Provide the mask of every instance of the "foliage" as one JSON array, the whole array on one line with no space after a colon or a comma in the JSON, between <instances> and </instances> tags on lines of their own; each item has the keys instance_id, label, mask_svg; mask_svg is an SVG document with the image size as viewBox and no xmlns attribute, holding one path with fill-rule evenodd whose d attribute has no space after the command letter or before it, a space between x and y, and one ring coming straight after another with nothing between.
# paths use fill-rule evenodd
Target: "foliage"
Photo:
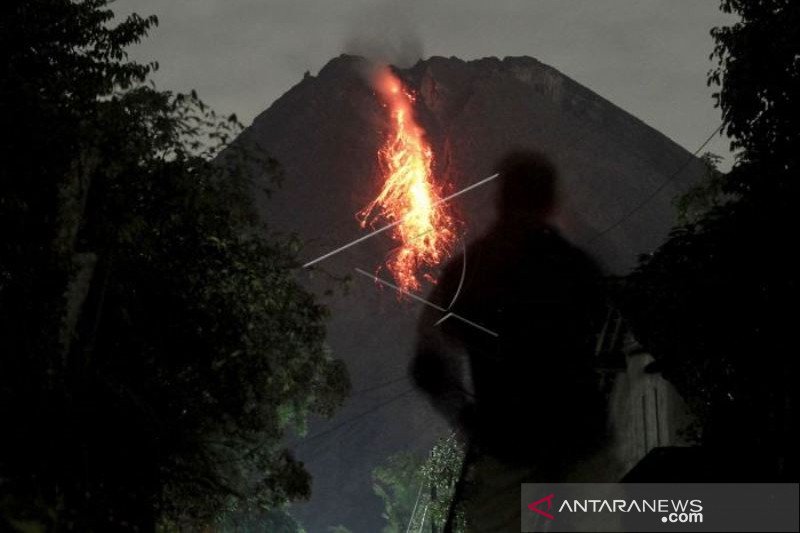
<instances>
[{"instance_id":1,"label":"foliage","mask_svg":"<svg viewBox=\"0 0 800 533\"><path fill-rule=\"evenodd\" d=\"M386 525L383 533L404 532L408 530L421 530L425 523L432 524L441 529L446 522L455 491L455 485L459 478L464 457L464 450L454 435L444 439L440 439L432 448L427 458L423 459L409 453L402 453L389 457L384 465L377 467L373 472L374 491L384 502ZM463 517L460 513L457 517L458 524L454 531L463 531Z\"/></svg>"},{"instance_id":2,"label":"foliage","mask_svg":"<svg viewBox=\"0 0 800 533\"><path fill-rule=\"evenodd\" d=\"M375 468L373 472L373 491L384 501L384 511L383 516L386 520L388 525L384 528L384 533L391 533L406 530L406 526L419 506L420 496L425 484L425 478L421 471L424 461L412 453L399 453L388 458L384 464Z\"/></svg>"},{"instance_id":3,"label":"foliage","mask_svg":"<svg viewBox=\"0 0 800 533\"><path fill-rule=\"evenodd\" d=\"M235 510L231 510L218 517L214 525L214 531L221 533L305 533L305 531L285 509L277 507L266 511L240 513Z\"/></svg>"},{"instance_id":4,"label":"foliage","mask_svg":"<svg viewBox=\"0 0 800 533\"><path fill-rule=\"evenodd\" d=\"M716 43L712 56L718 61L717 67L709 73L708 83L719 88L714 97L722 112L726 131L732 139L732 148L739 150L737 163L728 179L728 191L757 195L779 192L796 192L796 179L791 178L790 169L798 169L798 138L795 118L800 112L800 103L797 96L800 89L800 57L798 53L800 38L800 7L794 0L721 0L721 7L724 12L737 15L741 18L734 24L713 29L712 34Z\"/></svg>"},{"instance_id":5,"label":"foliage","mask_svg":"<svg viewBox=\"0 0 800 533\"><path fill-rule=\"evenodd\" d=\"M437 524L444 525L447 519L453 499L456 484L460 476L465 453L463 447L455 436L452 435L446 439L440 439L433 447L427 460L423 465L421 471L430 489L431 496L428 511L431 522ZM457 521L464 519L460 512Z\"/></svg>"},{"instance_id":6,"label":"foliage","mask_svg":"<svg viewBox=\"0 0 800 533\"><path fill-rule=\"evenodd\" d=\"M738 150L736 164L727 175L712 174L709 181L683 199L683 207L702 207L685 219L654 254L643 257L636 271L627 278L621 301L638 337L653 354L664 373L694 406L703 421L703 444L731 454L750 453L762 479L796 478L796 392L792 381L798 370L792 351L800 266L792 248L800 143L796 124L789 118L796 114L800 92L800 3L781 0L742 1L722 0L722 10L738 14L742 19L728 27L714 28L716 68L710 73L709 82L718 86L717 103L722 108L725 128Z\"/></svg>"},{"instance_id":7,"label":"foliage","mask_svg":"<svg viewBox=\"0 0 800 533\"><path fill-rule=\"evenodd\" d=\"M296 244L274 235L268 241L250 199L252 184L245 178L254 167L276 177L276 162L261 154L225 146L242 127L235 116L219 117L195 95L157 91L146 79L157 65L128 61L125 48L141 40L158 21L133 15L116 24L105 0L35 0L6 2L2 8L3 71L0 83L0 110L15 132L3 145L0 190L0 404L0 511L8 523L30 521L51 528L87 531L192 527L208 523L227 508L266 510L309 495L311 478L280 442L286 428L301 425L308 412L331 414L349 387L344 367L330 356L323 343L326 312L294 279Z\"/></svg>"},{"instance_id":8,"label":"foliage","mask_svg":"<svg viewBox=\"0 0 800 533\"><path fill-rule=\"evenodd\" d=\"M707 151L701 158L706 170L704 179L676 199L674 203L678 214L678 220L680 224L696 222L712 209L718 207L731 198L724 191L726 180L725 175L717 169L722 157Z\"/></svg>"}]
</instances>

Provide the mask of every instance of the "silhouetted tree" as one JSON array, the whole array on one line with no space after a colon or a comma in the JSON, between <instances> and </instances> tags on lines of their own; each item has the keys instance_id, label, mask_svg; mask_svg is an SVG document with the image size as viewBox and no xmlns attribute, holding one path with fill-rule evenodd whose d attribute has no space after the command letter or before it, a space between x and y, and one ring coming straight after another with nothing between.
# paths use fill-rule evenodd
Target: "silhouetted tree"
<instances>
[{"instance_id":1,"label":"silhouetted tree","mask_svg":"<svg viewBox=\"0 0 800 533\"><path fill-rule=\"evenodd\" d=\"M235 116L220 118L195 95L158 91L146 81L156 65L130 62L124 50L144 37L157 19L132 15L117 23L105 0L13 0L2 4L0 109L8 130L0 161L0 525L19 526L29 522L57 530L98 531L205 525L225 509L267 509L310 494L310 476L280 443L287 426L302 426L307 413L331 414L349 386L343 366L331 357L323 343L326 311L293 278L295 247L288 239L265 235L251 201L251 186L245 177L253 167L277 177L276 163L262 154L222 148L241 127Z\"/></svg>"},{"instance_id":2,"label":"silhouetted tree","mask_svg":"<svg viewBox=\"0 0 800 533\"><path fill-rule=\"evenodd\" d=\"M797 194L798 144L800 140L796 118L800 110L800 60L797 55L800 50L800 6L790 0L722 0L721 7L725 13L738 15L741 19L732 25L715 28L711 31L716 43L712 56L718 60L718 66L710 72L708 82L720 89L713 96L722 112L726 131L732 139L731 149L737 150L737 160L728 178L728 190L758 201L763 194L767 202L787 193Z\"/></svg>"},{"instance_id":3,"label":"silhouetted tree","mask_svg":"<svg viewBox=\"0 0 800 533\"><path fill-rule=\"evenodd\" d=\"M709 447L730 452L748 460L731 465L733 477L797 478L796 378L798 361L794 354L794 332L797 322L798 280L799 264L794 249L798 184L800 137L795 117L800 104L800 4L787 0L722 0L722 10L741 17L732 25L711 30L717 44L712 55L719 63L709 76L709 83L719 87L715 97L737 156L732 170L723 176L713 173L704 191L715 198L705 203L707 210L674 229L668 241L655 253L643 258L637 270L628 278L623 301L639 339L652 351L665 376L673 381L694 406L704 426L703 442ZM751 474L741 471L749 466Z\"/></svg>"}]
</instances>

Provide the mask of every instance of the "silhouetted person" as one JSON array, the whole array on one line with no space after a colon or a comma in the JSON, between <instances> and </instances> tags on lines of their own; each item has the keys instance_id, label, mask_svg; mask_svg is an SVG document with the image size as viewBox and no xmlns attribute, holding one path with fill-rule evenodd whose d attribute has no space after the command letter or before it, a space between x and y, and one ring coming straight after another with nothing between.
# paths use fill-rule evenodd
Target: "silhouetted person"
<instances>
[{"instance_id":1,"label":"silhouetted person","mask_svg":"<svg viewBox=\"0 0 800 533\"><path fill-rule=\"evenodd\" d=\"M582 475L575 470L595 468L588 463L605 442L606 406L593 365L595 330L606 309L601 288L601 272L590 258L563 238L548 222L556 207L557 173L548 159L535 151L514 151L499 163L498 221L489 232L468 248L464 258L457 258L447 265L430 299L446 309L455 295L459 294L449 311L491 331L490 333L452 316L437 324L443 313L428 309L420 320L418 350L411 369L415 383L429 395L432 402L468 443L469 482L461 495L473 530L519 531L519 483L538 481L593 480L604 476Z\"/></svg>"}]
</instances>

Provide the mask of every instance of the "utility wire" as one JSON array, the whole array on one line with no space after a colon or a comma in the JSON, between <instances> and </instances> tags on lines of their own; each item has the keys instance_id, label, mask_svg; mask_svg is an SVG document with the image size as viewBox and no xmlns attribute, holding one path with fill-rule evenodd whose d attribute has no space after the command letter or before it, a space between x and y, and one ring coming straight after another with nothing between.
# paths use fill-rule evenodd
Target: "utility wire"
<instances>
[{"instance_id":1,"label":"utility wire","mask_svg":"<svg viewBox=\"0 0 800 533\"><path fill-rule=\"evenodd\" d=\"M725 124L720 124L709 136L690 156L687 160L650 194L614 223L597 234L585 244L590 244L601 238L621 225L627 220L651 201L691 163L697 155L722 129ZM294 446L300 446L323 437L334 432L343 427L356 422L360 419L400 399L413 391L413 387L369 409L351 417L332 427L297 442ZM390 224L364 237L304 265L309 266L374 235L388 229L397 224ZM393 380L355 392L353 396L369 392L406 380L408 376L402 376ZM496 173L452 195L441 200L442 203L497 177ZM587 134L576 139L570 147L579 144ZM368 272L364 274L372 277Z\"/></svg>"},{"instance_id":2,"label":"utility wire","mask_svg":"<svg viewBox=\"0 0 800 533\"><path fill-rule=\"evenodd\" d=\"M720 124L713 132L690 156L687 160L651 193L614 223L598 233L586 243L588 245L593 243L597 240L609 233L621 225L632 216L652 200L668 185L694 160L697 155L722 129L725 124Z\"/></svg>"},{"instance_id":3,"label":"utility wire","mask_svg":"<svg viewBox=\"0 0 800 533\"><path fill-rule=\"evenodd\" d=\"M369 409L355 415L337 424L332 427L305 438L304 438L293 444L293 446L302 446L321 438L357 421L370 414L406 396L414 391L414 387L410 387L404 391L376 405Z\"/></svg>"},{"instance_id":4,"label":"utility wire","mask_svg":"<svg viewBox=\"0 0 800 533\"><path fill-rule=\"evenodd\" d=\"M361 395L399 383L410 379L406 373L388 381L383 382L379 384L362 389L356 390L350 394L349 398L357 397Z\"/></svg>"}]
</instances>

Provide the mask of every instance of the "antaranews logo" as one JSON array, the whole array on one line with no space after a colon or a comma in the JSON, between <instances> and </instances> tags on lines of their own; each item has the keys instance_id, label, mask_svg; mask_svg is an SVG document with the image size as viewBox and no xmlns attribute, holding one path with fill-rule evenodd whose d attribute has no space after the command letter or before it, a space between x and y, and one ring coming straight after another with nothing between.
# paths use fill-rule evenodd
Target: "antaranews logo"
<instances>
[{"instance_id":1,"label":"antaranews logo","mask_svg":"<svg viewBox=\"0 0 800 533\"><path fill-rule=\"evenodd\" d=\"M560 514L565 513L646 513L661 514L661 523L678 523L683 524L703 522L703 509L702 500L698 499L601 499L563 499L557 507L556 512ZM554 493L552 493L527 505L529 510L550 520L554 520L555 516L549 512L553 507ZM546 510L541 508L546 504Z\"/></svg>"},{"instance_id":2,"label":"antaranews logo","mask_svg":"<svg viewBox=\"0 0 800 533\"><path fill-rule=\"evenodd\" d=\"M552 502L554 495L552 493L547 496L536 501L528 505L528 509L543 516L549 520L553 520L554 516L548 512L543 511L538 506L546 502L548 511L552 508Z\"/></svg>"},{"instance_id":3,"label":"antaranews logo","mask_svg":"<svg viewBox=\"0 0 800 533\"><path fill-rule=\"evenodd\" d=\"M639 533L660 533L666 531L682 531L700 533L706 531L726 531L744 533L785 531L790 532L800 531L800 514L797 509L800 498L800 484L796 483L523 483L520 488L519 511L521 531L527 533L547 531L604 532L635 531Z\"/></svg>"}]
</instances>

